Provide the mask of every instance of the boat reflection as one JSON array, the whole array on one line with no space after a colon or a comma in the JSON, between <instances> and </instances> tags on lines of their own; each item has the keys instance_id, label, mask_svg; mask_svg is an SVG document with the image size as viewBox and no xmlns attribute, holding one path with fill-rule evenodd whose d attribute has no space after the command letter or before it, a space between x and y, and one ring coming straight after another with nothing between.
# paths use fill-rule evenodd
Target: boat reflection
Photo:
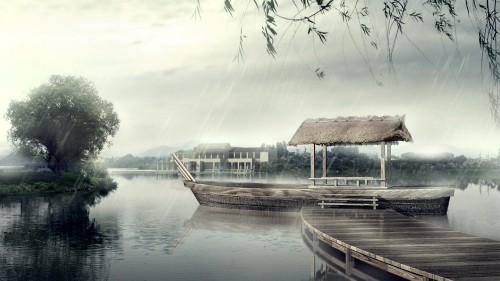
<instances>
[{"instance_id":1,"label":"boat reflection","mask_svg":"<svg viewBox=\"0 0 500 281\"><path fill-rule=\"evenodd\" d=\"M186 228L203 229L221 232L257 233L264 234L267 232L297 232L300 228L300 213L296 212L263 211L255 210L222 208L199 205L191 219L185 222Z\"/></svg>"},{"instance_id":2,"label":"boat reflection","mask_svg":"<svg viewBox=\"0 0 500 281\"><path fill-rule=\"evenodd\" d=\"M191 233L192 229L201 230L201 229L216 232L240 233L254 235L269 235L275 237L285 237L296 236L300 237L301 225L301 219L300 212L284 212L221 208L205 206L200 205L190 220L185 222L186 229L185 233ZM327 251L316 247L316 252L312 252L312 263L310 271L310 280L334 280L338 281L349 280L385 280L372 278L366 274L356 273L358 275L350 276L345 273L345 268L342 261L330 257ZM307 235L303 232L302 237L306 245L312 251L312 242Z\"/></svg>"},{"instance_id":3,"label":"boat reflection","mask_svg":"<svg viewBox=\"0 0 500 281\"><path fill-rule=\"evenodd\" d=\"M176 248L180 246L190 234L193 229L201 229L216 232L235 233L239 233L252 234L250 233L266 234L280 232L282 236L288 236L299 229L301 224L300 213L296 212L263 211L255 210L222 208L199 205L190 219L184 222L184 231L182 235L178 237L172 250L173 253Z\"/></svg>"}]
</instances>

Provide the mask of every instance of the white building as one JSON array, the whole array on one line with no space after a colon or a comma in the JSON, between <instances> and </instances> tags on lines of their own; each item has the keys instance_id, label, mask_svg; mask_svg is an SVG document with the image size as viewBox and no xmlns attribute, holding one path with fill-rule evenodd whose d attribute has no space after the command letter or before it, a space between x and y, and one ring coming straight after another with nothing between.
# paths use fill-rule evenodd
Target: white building
<instances>
[{"instance_id":1,"label":"white building","mask_svg":"<svg viewBox=\"0 0 500 281\"><path fill-rule=\"evenodd\" d=\"M216 171L227 170L235 172L251 172L255 170L255 167L263 163L270 164L277 157L276 149L272 149L257 147L233 147L228 143L212 143L208 144L201 144L190 150L183 150L176 152L176 154L186 167L191 171L197 172L210 171Z\"/></svg>"}]
</instances>

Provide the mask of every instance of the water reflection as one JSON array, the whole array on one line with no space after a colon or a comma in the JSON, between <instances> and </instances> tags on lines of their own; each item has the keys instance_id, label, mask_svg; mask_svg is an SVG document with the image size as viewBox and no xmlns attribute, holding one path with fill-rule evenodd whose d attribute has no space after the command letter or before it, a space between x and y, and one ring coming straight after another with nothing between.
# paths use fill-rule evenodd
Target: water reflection
<instances>
[{"instance_id":1,"label":"water reflection","mask_svg":"<svg viewBox=\"0 0 500 281\"><path fill-rule=\"evenodd\" d=\"M312 253L310 279L312 281L361 281L365 280L376 281L404 281L405 279L370 265L359 260L351 259L351 263L347 264L345 258L345 254L326 245L322 245L317 241L313 241L313 238L309 235L303 234L304 241Z\"/></svg>"},{"instance_id":2,"label":"water reflection","mask_svg":"<svg viewBox=\"0 0 500 281\"><path fill-rule=\"evenodd\" d=\"M185 276L181 279L196 280L200 277L204 280L308 280L309 273L308 256L309 252L302 241L300 233L301 218L299 212L280 212L234 209L198 206L191 218L185 221L185 227L192 230L189 235L180 246L176 253L180 255L197 250L196 255L201 255L201 259L197 260L197 268L203 268L206 274Z\"/></svg>"},{"instance_id":3,"label":"water reflection","mask_svg":"<svg viewBox=\"0 0 500 281\"><path fill-rule=\"evenodd\" d=\"M124 175L114 175L119 187L114 193L104 197L80 194L64 194L41 197L10 197L0 198L0 280L341 280L352 280L353 276L347 276L343 270L337 271L320 255L309 250L301 234L299 213L287 212L269 212L218 208L199 206L189 189L185 188L179 179L153 174L131 173ZM453 227L461 227L460 231L481 230L478 236L499 238L500 224L497 215L500 211L500 191L486 182L477 182L457 191L451 201L446 223ZM281 181L275 178L267 181Z\"/></svg>"},{"instance_id":4,"label":"water reflection","mask_svg":"<svg viewBox=\"0 0 500 281\"><path fill-rule=\"evenodd\" d=\"M109 280L284 280L306 280L308 276L308 252L300 236L299 218L297 213L280 213L214 208L199 206L191 191L183 186L181 180L163 179L157 180L155 176L126 178L120 176L115 178L120 187L113 195L102 200L100 204L91 209L91 216L99 223L102 233L107 234L107 224L116 221L119 227L121 248L125 249L122 254L114 255L111 261Z\"/></svg>"},{"instance_id":5,"label":"water reflection","mask_svg":"<svg viewBox=\"0 0 500 281\"><path fill-rule=\"evenodd\" d=\"M0 210L4 215L0 221L0 280L99 280L108 275L109 265L105 253L100 251L96 252L95 248L110 247L117 247L113 240L102 235L96 222L89 217L89 206L96 204L104 196L96 193L90 194L74 193L76 194L62 194L43 197L33 197L29 196L0 198Z\"/></svg>"},{"instance_id":6,"label":"water reflection","mask_svg":"<svg viewBox=\"0 0 500 281\"><path fill-rule=\"evenodd\" d=\"M461 190L464 190L470 187L471 184L480 186L481 187L486 187L484 188L500 191L500 179L491 178L489 179L480 179L476 178L474 179L468 178L464 178L466 179L461 179L457 180L456 187Z\"/></svg>"},{"instance_id":7,"label":"water reflection","mask_svg":"<svg viewBox=\"0 0 500 281\"><path fill-rule=\"evenodd\" d=\"M493 183L486 181L480 181L476 183L469 183L466 189L455 192L455 196L450 201L450 205L448 213L448 219L450 227L459 231L482 237L488 238L500 241L500 217L497 215L500 214L500 189L498 183Z\"/></svg>"},{"instance_id":8,"label":"water reflection","mask_svg":"<svg viewBox=\"0 0 500 281\"><path fill-rule=\"evenodd\" d=\"M476 180L468 180L464 183L458 185L454 195L450 200L447 216L438 217L434 216L418 217L422 220L439 226L452 228L457 231L481 237L500 241L500 217L497 215L500 214L500 189L498 179L478 179Z\"/></svg>"},{"instance_id":9,"label":"water reflection","mask_svg":"<svg viewBox=\"0 0 500 281\"><path fill-rule=\"evenodd\" d=\"M253 233L264 234L279 231L285 234L288 232L296 232L300 228L301 220L299 212L288 212L266 211L229 209L204 206L198 206L191 219L185 222L185 226L191 228L225 232L237 232L249 234Z\"/></svg>"}]
</instances>

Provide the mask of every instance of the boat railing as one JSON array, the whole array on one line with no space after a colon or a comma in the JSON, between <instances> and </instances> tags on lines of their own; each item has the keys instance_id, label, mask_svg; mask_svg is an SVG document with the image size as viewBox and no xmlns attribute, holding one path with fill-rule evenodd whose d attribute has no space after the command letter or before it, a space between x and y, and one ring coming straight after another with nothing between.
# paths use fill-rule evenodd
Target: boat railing
<instances>
[{"instance_id":1,"label":"boat railing","mask_svg":"<svg viewBox=\"0 0 500 281\"><path fill-rule=\"evenodd\" d=\"M172 156L172 158L179 172L183 177L185 180L195 182L197 181L195 179L188 170L179 159L175 153L173 153Z\"/></svg>"},{"instance_id":2,"label":"boat railing","mask_svg":"<svg viewBox=\"0 0 500 281\"><path fill-rule=\"evenodd\" d=\"M374 183L378 185L385 186L385 180L379 178L369 177L319 177L317 178L309 178L312 182L312 186L316 187L335 186L352 186L353 181L355 185L357 187L361 187L363 182L365 186L370 186Z\"/></svg>"}]
</instances>

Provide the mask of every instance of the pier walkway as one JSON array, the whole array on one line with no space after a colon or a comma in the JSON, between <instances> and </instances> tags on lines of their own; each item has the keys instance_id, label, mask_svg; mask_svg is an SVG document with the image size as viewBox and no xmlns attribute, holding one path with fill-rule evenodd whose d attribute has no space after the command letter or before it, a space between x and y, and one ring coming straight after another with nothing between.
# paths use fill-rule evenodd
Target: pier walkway
<instances>
[{"instance_id":1,"label":"pier walkway","mask_svg":"<svg viewBox=\"0 0 500 281\"><path fill-rule=\"evenodd\" d=\"M358 264L367 264L400 277L410 280L500 280L500 242L473 236L442 227L438 227L398 213L392 210L348 209L322 209L318 207L302 208L301 214L303 225L303 233L316 243L316 247L321 244L341 253L345 258L347 274L356 270Z\"/></svg>"}]
</instances>

